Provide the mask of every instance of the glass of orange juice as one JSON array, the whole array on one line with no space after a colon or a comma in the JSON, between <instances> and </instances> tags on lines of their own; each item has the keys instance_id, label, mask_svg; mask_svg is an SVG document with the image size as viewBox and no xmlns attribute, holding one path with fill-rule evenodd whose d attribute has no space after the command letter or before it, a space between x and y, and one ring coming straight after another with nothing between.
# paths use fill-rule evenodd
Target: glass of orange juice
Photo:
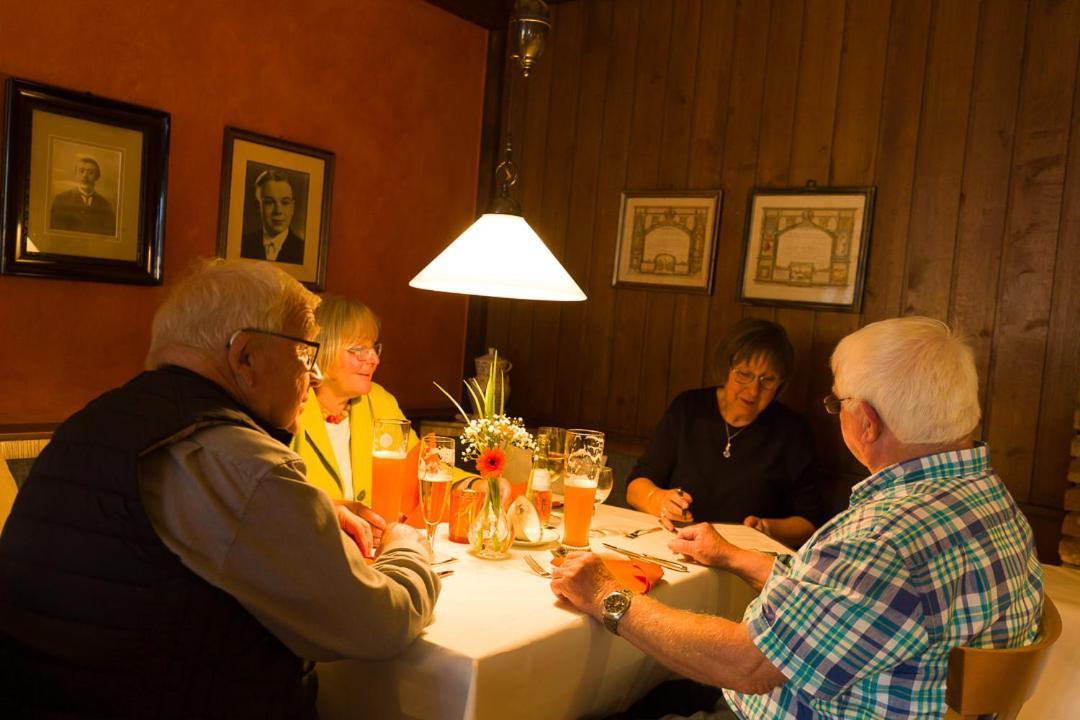
<instances>
[{"instance_id":1,"label":"glass of orange juice","mask_svg":"<svg viewBox=\"0 0 1080 720\"><path fill-rule=\"evenodd\" d=\"M604 436L603 432L581 429L573 429L566 432L566 465L563 493L564 510L563 521L563 544L572 549L589 549L589 531L597 489L598 473L603 464Z\"/></svg>"},{"instance_id":2,"label":"glass of orange juice","mask_svg":"<svg viewBox=\"0 0 1080 720\"><path fill-rule=\"evenodd\" d=\"M373 458L372 473L372 509L388 522L396 522L400 520L402 495L404 490L404 482L407 475L405 462L408 452L411 424L406 420L378 418L374 421L372 454Z\"/></svg>"}]
</instances>

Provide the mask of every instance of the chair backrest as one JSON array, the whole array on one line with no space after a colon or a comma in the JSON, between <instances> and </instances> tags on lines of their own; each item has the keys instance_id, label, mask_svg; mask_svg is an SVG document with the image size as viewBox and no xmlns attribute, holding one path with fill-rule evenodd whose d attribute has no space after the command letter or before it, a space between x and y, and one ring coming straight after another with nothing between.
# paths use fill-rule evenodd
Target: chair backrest
<instances>
[{"instance_id":1,"label":"chair backrest","mask_svg":"<svg viewBox=\"0 0 1080 720\"><path fill-rule=\"evenodd\" d=\"M1016 717L1021 707L1033 694L1052 647L1062 633L1061 618L1049 595L1045 595L1039 633L1034 643L1027 646L1004 649L985 649L966 647L953 648L950 652L946 695L949 709L945 716L946 720L957 718L975 718L980 715L997 714L998 720L1011 720Z\"/></svg>"}]
</instances>

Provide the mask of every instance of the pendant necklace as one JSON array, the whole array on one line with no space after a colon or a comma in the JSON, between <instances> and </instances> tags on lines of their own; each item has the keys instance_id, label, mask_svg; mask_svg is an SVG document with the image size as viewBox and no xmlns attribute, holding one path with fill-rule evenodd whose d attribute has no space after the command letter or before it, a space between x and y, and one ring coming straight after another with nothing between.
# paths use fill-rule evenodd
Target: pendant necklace
<instances>
[{"instance_id":1,"label":"pendant necklace","mask_svg":"<svg viewBox=\"0 0 1080 720\"><path fill-rule=\"evenodd\" d=\"M726 435L727 437L725 447L722 454L725 459L730 459L732 455L731 450L732 441L750 425L739 428L733 433L731 431L731 427L724 418Z\"/></svg>"}]
</instances>

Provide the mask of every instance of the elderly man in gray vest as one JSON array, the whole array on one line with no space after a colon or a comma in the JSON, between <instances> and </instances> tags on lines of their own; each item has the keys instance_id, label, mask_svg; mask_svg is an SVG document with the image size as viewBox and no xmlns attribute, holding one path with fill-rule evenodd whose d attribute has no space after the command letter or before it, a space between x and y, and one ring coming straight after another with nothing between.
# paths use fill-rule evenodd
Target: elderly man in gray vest
<instances>
[{"instance_id":1,"label":"elderly man in gray vest","mask_svg":"<svg viewBox=\"0 0 1080 720\"><path fill-rule=\"evenodd\" d=\"M553 573L552 590L647 652L692 679L724 688L728 717L751 718L924 718L944 716L948 650L959 645L1004 648L1028 644L1036 638L1043 600L1042 575L1029 525L989 462L988 448L971 437L979 421L978 379L970 349L941 322L923 317L904 317L871 324L841 340L832 357L833 391L825 400L825 410L839 416L840 431L849 450L872 474L852 489L849 507L822 526L794 555L774 558L734 547L706 523L681 529L670 548L696 561L733 572L761 590L740 622L676 611L649 597L635 597L619 586L594 556L572 555Z\"/></svg>"},{"instance_id":2,"label":"elderly man in gray vest","mask_svg":"<svg viewBox=\"0 0 1080 720\"><path fill-rule=\"evenodd\" d=\"M388 657L400 651L430 622L439 587L424 539L411 527L384 523L361 506L335 507L325 494L305 481L305 467L287 446L310 383L317 380L314 309L320 300L271 263L242 262L209 264L176 287L156 314L146 372L95 400L60 426L18 495L0 544L0 717L314 718L316 686L312 660ZM371 567L363 555L378 550Z\"/></svg>"}]
</instances>

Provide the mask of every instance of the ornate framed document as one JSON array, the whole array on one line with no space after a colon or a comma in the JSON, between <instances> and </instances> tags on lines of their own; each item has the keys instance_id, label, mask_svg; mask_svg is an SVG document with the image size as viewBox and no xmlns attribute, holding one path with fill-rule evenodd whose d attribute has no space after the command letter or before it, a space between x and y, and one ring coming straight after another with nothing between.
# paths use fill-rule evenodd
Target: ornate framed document
<instances>
[{"instance_id":1,"label":"ornate framed document","mask_svg":"<svg viewBox=\"0 0 1080 720\"><path fill-rule=\"evenodd\" d=\"M668 290L682 292L711 293L712 288L721 197L720 190L687 191L672 192L644 191L625 191L622 195L619 233L617 238L613 286Z\"/></svg>"},{"instance_id":2,"label":"ornate framed document","mask_svg":"<svg viewBox=\"0 0 1080 720\"><path fill-rule=\"evenodd\" d=\"M818 188L811 183L805 188L753 188L749 197L738 298L742 303L782 305L860 313L866 269L875 193L874 187Z\"/></svg>"}]
</instances>

